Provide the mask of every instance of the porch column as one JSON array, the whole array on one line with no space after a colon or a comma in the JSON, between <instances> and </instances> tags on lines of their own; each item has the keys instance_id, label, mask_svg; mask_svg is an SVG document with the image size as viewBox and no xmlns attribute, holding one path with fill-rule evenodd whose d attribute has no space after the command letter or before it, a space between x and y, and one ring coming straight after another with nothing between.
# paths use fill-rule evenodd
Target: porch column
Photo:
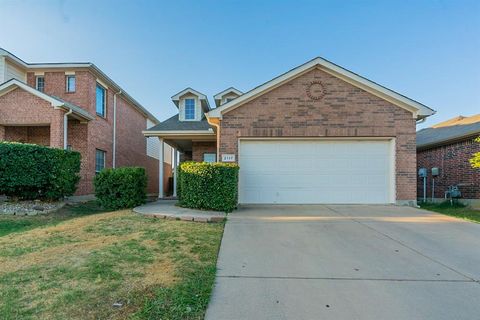
<instances>
[{"instance_id":1,"label":"porch column","mask_svg":"<svg viewBox=\"0 0 480 320\"><path fill-rule=\"evenodd\" d=\"M163 138L159 138L160 141L159 150L159 194L158 196L160 199L164 197L164 140Z\"/></svg>"},{"instance_id":2,"label":"porch column","mask_svg":"<svg viewBox=\"0 0 480 320\"><path fill-rule=\"evenodd\" d=\"M0 141L4 141L5 139L5 127L1 125L0 126Z\"/></svg>"},{"instance_id":3,"label":"porch column","mask_svg":"<svg viewBox=\"0 0 480 320\"><path fill-rule=\"evenodd\" d=\"M178 152L176 148L174 148L173 151L173 197L176 197L177 195L177 164Z\"/></svg>"},{"instance_id":4,"label":"porch column","mask_svg":"<svg viewBox=\"0 0 480 320\"><path fill-rule=\"evenodd\" d=\"M55 110L54 114L52 117L50 124L50 147L63 149L64 147L64 111L60 110Z\"/></svg>"}]
</instances>

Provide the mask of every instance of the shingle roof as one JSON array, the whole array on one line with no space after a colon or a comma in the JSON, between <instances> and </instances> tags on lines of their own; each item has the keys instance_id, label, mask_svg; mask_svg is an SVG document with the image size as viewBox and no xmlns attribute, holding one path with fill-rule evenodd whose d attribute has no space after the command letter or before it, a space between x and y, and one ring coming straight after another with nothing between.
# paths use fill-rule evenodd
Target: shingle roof
<instances>
[{"instance_id":1,"label":"shingle roof","mask_svg":"<svg viewBox=\"0 0 480 320\"><path fill-rule=\"evenodd\" d=\"M417 148L424 148L429 146L440 145L447 142L469 137L473 137L476 135L480 135L480 115L469 117L463 117L461 116L451 119L428 128L423 129L417 132Z\"/></svg>"},{"instance_id":2,"label":"shingle roof","mask_svg":"<svg viewBox=\"0 0 480 320\"><path fill-rule=\"evenodd\" d=\"M146 130L147 131L168 131L189 130L207 130L212 128L205 118L200 121L180 121L178 114Z\"/></svg>"}]
</instances>

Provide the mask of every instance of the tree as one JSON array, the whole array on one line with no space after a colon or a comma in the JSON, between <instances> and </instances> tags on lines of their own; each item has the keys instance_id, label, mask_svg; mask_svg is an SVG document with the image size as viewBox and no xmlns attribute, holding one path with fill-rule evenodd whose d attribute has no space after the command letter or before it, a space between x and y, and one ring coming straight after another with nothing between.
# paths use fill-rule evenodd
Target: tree
<instances>
[{"instance_id":1,"label":"tree","mask_svg":"<svg viewBox=\"0 0 480 320\"><path fill-rule=\"evenodd\" d=\"M469 160L473 168L480 168L480 152L478 152L473 154L473 158ZM479 143L480 143L480 137L478 137L475 141Z\"/></svg>"}]
</instances>

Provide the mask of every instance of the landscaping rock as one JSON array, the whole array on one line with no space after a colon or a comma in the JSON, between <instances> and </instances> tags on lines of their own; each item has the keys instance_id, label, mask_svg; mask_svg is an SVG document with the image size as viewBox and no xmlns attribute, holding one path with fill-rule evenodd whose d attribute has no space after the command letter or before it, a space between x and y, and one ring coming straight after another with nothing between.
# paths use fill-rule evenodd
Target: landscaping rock
<instances>
[{"instance_id":1,"label":"landscaping rock","mask_svg":"<svg viewBox=\"0 0 480 320\"><path fill-rule=\"evenodd\" d=\"M52 202L30 201L7 201L9 200L0 202L0 214L11 215L36 215L40 213L44 214L56 211L64 206L65 202Z\"/></svg>"}]
</instances>

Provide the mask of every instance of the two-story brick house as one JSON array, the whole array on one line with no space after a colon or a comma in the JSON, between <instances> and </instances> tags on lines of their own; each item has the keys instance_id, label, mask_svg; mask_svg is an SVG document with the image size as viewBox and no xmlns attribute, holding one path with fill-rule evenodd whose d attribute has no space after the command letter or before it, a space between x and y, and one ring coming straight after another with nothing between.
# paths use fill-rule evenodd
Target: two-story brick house
<instances>
[{"instance_id":1,"label":"two-story brick house","mask_svg":"<svg viewBox=\"0 0 480 320\"><path fill-rule=\"evenodd\" d=\"M146 168L148 176L148 193L158 194L159 184L158 180L160 149L165 152L163 169L166 184L171 170L171 150L166 148L160 148L158 139L145 139L141 131L159 123L153 115L92 63L27 63L5 50L0 49L0 140L14 141L39 144L52 147L76 150L81 153L81 178L76 195L87 195L93 193L93 179L96 173L105 167L141 166Z\"/></svg>"}]
</instances>

